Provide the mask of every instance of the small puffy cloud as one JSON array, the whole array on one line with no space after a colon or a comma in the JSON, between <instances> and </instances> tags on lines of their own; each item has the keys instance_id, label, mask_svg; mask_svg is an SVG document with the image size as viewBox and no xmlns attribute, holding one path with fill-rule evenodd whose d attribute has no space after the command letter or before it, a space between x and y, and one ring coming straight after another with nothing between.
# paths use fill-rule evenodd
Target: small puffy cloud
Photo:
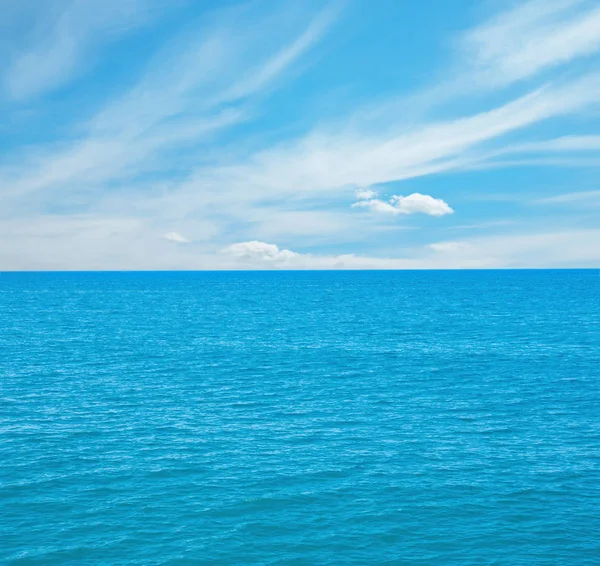
<instances>
[{"instance_id":1,"label":"small puffy cloud","mask_svg":"<svg viewBox=\"0 0 600 566\"><path fill-rule=\"evenodd\" d=\"M183 244L190 243L190 240L189 240L180 234L176 232L168 232L162 236L163 239L176 243L181 243Z\"/></svg>"},{"instance_id":2,"label":"small puffy cloud","mask_svg":"<svg viewBox=\"0 0 600 566\"><path fill-rule=\"evenodd\" d=\"M358 189L355 194L357 201L367 200L374 199L377 197L377 193L373 190L369 189Z\"/></svg>"},{"instance_id":3,"label":"small puffy cloud","mask_svg":"<svg viewBox=\"0 0 600 566\"><path fill-rule=\"evenodd\" d=\"M390 200L394 207L402 213L408 214L417 213L422 213L433 216L441 216L454 213L453 209L443 200L434 198L428 195L424 195L419 193L414 193L406 197L398 195L393 196Z\"/></svg>"},{"instance_id":4,"label":"small puffy cloud","mask_svg":"<svg viewBox=\"0 0 600 566\"><path fill-rule=\"evenodd\" d=\"M281 249L276 245L258 241L250 241L233 244L225 248L223 252L239 259L264 261L267 262L286 262L300 255L287 249Z\"/></svg>"},{"instance_id":5,"label":"small puffy cloud","mask_svg":"<svg viewBox=\"0 0 600 566\"><path fill-rule=\"evenodd\" d=\"M352 206L357 207L366 208L374 212L391 214L395 215L400 214L410 214L419 213L439 217L448 214L452 214L454 211L445 201L418 193L414 193L405 197L401 195L394 195L386 202L376 198L367 197L362 199L359 198Z\"/></svg>"}]
</instances>

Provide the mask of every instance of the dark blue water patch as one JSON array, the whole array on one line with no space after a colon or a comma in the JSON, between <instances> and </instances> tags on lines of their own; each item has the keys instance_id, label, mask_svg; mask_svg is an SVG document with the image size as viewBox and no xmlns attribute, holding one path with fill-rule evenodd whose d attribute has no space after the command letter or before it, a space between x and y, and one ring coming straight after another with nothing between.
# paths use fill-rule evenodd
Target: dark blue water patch
<instances>
[{"instance_id":1,"label":"dark blue water patch","mask_svg":"<svg viewBox=\"0 0 600 566\"><path fill-rule=\"evenodd\" d=\"M0 563L19 564L600 564L600 278L594 270L541 271L92 273L1 273L0 288Z\"/></svg>"}]
</instances>

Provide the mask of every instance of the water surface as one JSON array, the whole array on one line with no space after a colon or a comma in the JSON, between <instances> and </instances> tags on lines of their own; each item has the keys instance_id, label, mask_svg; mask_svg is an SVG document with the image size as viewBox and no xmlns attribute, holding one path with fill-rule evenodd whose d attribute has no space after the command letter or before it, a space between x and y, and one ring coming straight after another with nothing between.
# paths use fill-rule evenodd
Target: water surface
<instances>
[{"instance_id":1,"label":"water surface","mask_svg":"<svg viewBox=\"0 0 600 566\"><path fill-rule=\"evenodd\" d=\"M0 281L0 564L458 564L537 564L600 565L600 279L596 271L137 273L2 273Z\"/></svg>"}]
</instances>

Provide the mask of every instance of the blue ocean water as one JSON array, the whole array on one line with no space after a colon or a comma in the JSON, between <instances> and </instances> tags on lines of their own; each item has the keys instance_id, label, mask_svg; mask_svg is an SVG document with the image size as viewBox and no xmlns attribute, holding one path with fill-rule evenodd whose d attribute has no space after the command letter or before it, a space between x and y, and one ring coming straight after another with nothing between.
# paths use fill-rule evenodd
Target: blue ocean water
<instances>
[{"instance_id":1,"label":"blue ocean water","mask_svg":"<svg viewBox=\"0 0 600 566\"><path fill-rule=\"evenodd\" d=\"M600 564L600 278L594 270L561 271L135 273L2 273L0 282L0 564L362 564L575 565Z\"/></svg>"}]
</instances>

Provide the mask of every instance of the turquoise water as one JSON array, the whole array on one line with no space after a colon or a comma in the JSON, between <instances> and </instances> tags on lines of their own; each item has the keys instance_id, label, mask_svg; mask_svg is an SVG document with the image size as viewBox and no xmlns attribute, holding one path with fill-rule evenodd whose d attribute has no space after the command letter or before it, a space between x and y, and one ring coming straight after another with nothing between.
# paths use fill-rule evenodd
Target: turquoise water
<instances>
[{"instance_id":1,"label":"turquoise water","mask_svg":"<svg viewBox=\"0 0 600 566\"><path fill-rule=\"evenodd\" d=\"M600 565L600 278L596 271L396 272L96 273L4 274L0 275L0 564L507 564Z\"/></svg>"}]
</instances>

